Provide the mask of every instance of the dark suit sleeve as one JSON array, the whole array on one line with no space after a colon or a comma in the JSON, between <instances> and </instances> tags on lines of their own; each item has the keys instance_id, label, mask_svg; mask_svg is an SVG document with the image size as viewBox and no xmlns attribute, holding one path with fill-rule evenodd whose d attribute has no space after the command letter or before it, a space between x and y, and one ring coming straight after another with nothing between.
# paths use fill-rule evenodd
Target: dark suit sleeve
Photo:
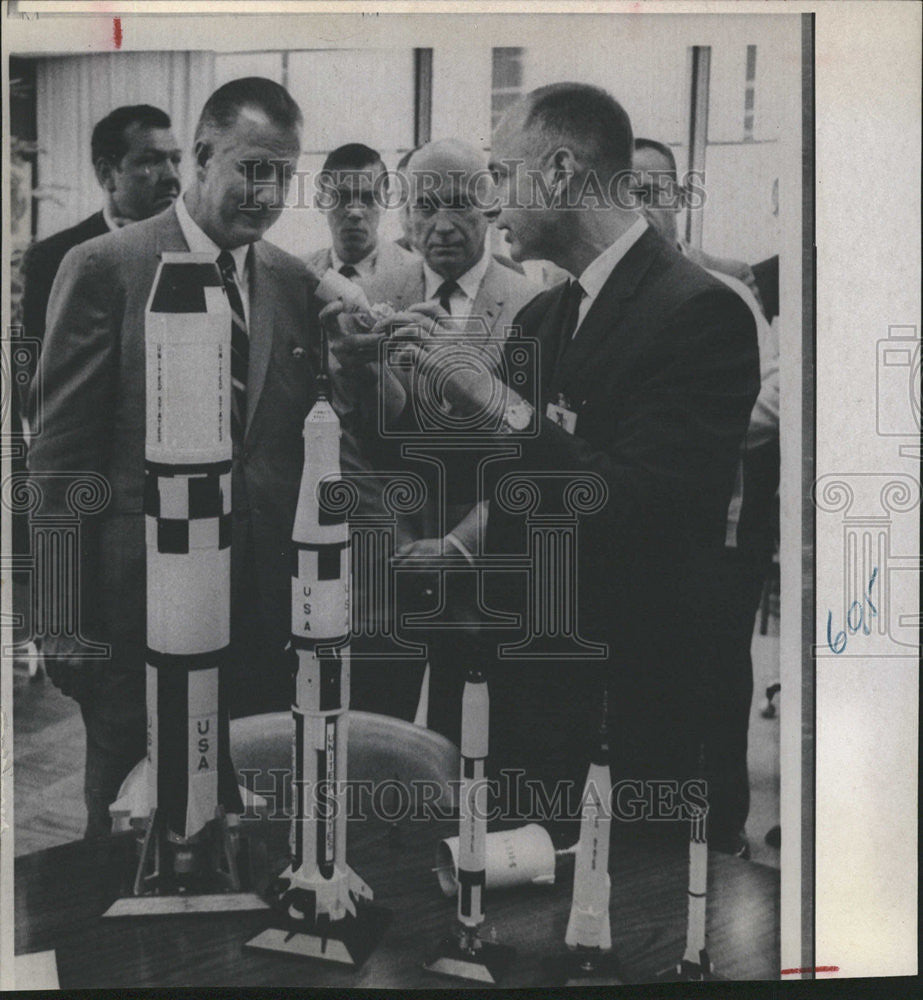
<instances>
[{"instance_id":1,"label":"dark suit sleeve","mask_svg":"<svg viewBox=\"0 0 923 1000\"><path fill-rule=\"evenodd\" d=\"M46 340L29 396L29 417L36 434L29 447L28 466L42 494L42 514L71 514L66 494L81 472L100 473L106 468L119 352L119 335L123 298L118 280L97 252L78 247L66 254L53 285L48 308ZM87 617L92 616L90 600L96 591L92 578L95 562L92 522L82 523L82 605Z\"/></svg>"},{"instance_id":2,"label":"dark suit sleeve","mask_svg":"<svg viewBox=\"0 0 923 1000\"><path fill-rule=\"evenodd\" d=\"M688 300L667 317L664 327L651 338L651 348L638 370L642 373L622 399L592 400L593 407L611 409L606 418L585 417L596 422L593 445L542 416L539 436L524 445L525 466L538 470L593 471L604 478L609 497L597 520L601 531L593 531L594 551L604 551L608 545L620 547L625 539L640 535L655 541L660 535L695 537L723 524L740 446L759 387L757 341L752 315L736 295L710 289Z\"/></svg>"},{"instance_id":3,"label":"dark suit sleeve","mask_svg":"<svg viewBox=\"0 0 923 1000\"><path fill-rule=\"evenodd\" d=\"M60 255L43 244L34 244L24 256L22 268L23 286L22 309L24 334L28 338L44 341L46 326L46 311L53 283L60 261ZM29 362L24 366L16 365L17 376L24 371L28 379L26 387L35 375L36 363L33 353L29 352ZM27 403L27 391L21 392L21 404L25 410Z\"/></svg>"}]
</instances>

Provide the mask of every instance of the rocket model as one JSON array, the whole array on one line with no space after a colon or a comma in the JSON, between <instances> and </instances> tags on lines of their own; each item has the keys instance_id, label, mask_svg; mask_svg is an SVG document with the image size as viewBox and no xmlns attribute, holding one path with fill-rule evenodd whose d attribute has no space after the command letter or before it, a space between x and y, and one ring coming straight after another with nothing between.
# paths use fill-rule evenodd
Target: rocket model
<instances>
[{"instance_id":1,"label":"rocket model","mask_svg":"<svg viewBox=\"0 0 923 1000\"><path fill-rule=\"evenodd\" d=\"M220 691L220 672L230 640L231 444L230 313L218 269L209 254L163 253L146 310L146 434L144 500L147 559L147 760L139 771L139 784L147 779L146 796L133 792L135 799L146 800L147 828L133 887L135 896L148 894L237 892L241 888L238 861L240 841L236 818L242 807L230 760L227 713Z\"/></svg>"},{"instance_id":2,"label":"rocket model","mask_svg":"<svg viewBox=\"0 0 923 1000\"><path fill-rule=\"evenodd\" d=\"M682 960L659 975L658 979L662 981L716 981L724 978L713 971L706 946L706 915L708 858L707 837L707 806L696 808L691 814L690 824L687 932L686 945Z\"/></svg>"},{"instance_id":3,"label":"rocket model","mask_svg":"<svg viewBox=\"0 0 923 1000\"><path fill-rule=\"evenodd\" d=\"M612 948L609 912L610 894L610 880L608 865L611 828L611 780L604 723L600 739L590 764L583 794L580 833L576 854L572 904L565 936L565 944L572 949L597 949L604 952Z\"/></svg>"},{"instance_id":4,"label":"rocket model","mask_svg":"<svg viewBox=\"0 0 923 1000\"><path fill-rule=\"evenodd\" d=\"M485 888L486 858L487 786L485 770L489 741L489 697L486 677L474 667L468 670L462 696L460 804L458 866L458 926L454 935L442 940L436 955L424 965L428 970L452 977L495 983L514 956L513 948L479 938L479 930L484 921L483 898Z\"/></svg>"},{"instance_id":5,"label":"rocket model","mask_svg":"<svg viewBox=\"0 0 923 1000\"><path fill-rule=\"evenodd\" d=\"M548 964L555 979L562 978L565 984L588 983L592 981L611 984L621 982L618 961L611 950L609 853L611 832L611 781L608 734L608 695L604 690L601 724L598 739L590 762L581 802L581 819L579 839L576 845L572 905L565 934L566 954L550 960Z\"/></svg>"},{"instance_id":6,"label":"rocket model","mask_svg":"<svg viewBox=\"0 0 923 1000\"><path fill-rule=\"evenodd\" d=\"M304 465L293 530L292 608L292 642L298 661L295 689L293 756L294 815L290 832L291 863L277 880L275 906L278 920L248 943L249 947L282 951L359 966L370 951L385 912L366 903L374 893L346 862L346 795L350 668L350 533L345 514L337 513L335 499L341 482L339 460L340 423L328 399L327 374L318 377L317 398L304 423Z\"/></svg>"},{"instance_id":7,"label":"rocket model","mask_svg":"<svg viewBox=\"0 0 923 1000\"><path fill-rule=\"evenodd\" d=\"M462 706L460 811L458 874L458 921L470 934L475 936L484 919L483 896L485 886L486 850L487 787L484 770L488 749L489 699L486 680L480 672L473 669L469 671L463 691Z\"/></svg>"}]
</instances>

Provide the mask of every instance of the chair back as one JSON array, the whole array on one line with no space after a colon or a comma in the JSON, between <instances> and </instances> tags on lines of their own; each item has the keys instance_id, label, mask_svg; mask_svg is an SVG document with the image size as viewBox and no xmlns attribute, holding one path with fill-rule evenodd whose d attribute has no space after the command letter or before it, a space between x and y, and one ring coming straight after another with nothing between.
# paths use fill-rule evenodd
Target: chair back
<instances>
[{"instance_id":1,"label":"chair back","mask_svg":"<svg viewBox=\"0 0 923 1000\"><path fill-rule=\"evenodd\" d=\"M455 745L439 734L394 717L359 711L349 711L347 770L350 782L370 782L373 790L380 785L385 802L391 802L405 794L422 795L439 810L454 811L456 807L460 757ZM291 803L290 789L292 758L293 721L290 713L278 712L234 719L230 725L231 756L239 776L242 771L259 771L255 781L239 779L242 785L251 784L258 794L274 786L273 770L284 772L285 803ZM384 808L397 810L404 804L399 801Z\"/></svg>"}]
</instances>

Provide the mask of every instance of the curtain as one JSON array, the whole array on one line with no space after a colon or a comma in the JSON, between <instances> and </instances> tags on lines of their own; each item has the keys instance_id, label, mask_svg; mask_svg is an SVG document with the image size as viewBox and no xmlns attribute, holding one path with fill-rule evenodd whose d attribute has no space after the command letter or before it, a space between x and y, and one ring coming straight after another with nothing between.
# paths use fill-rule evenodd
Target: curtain
<instances>
[{"instance_id":1,"label":"curtain","mask_svg":"<svg viewBox=\"0 0 923 1000\"><path fill-rule=\"evenodd\" d=\"M200 110L214 87L214 54L187 52L150 52L58 57L37 60L37 133L39 145L37 231L39 239L75 224L101 207L102 198L91 163L90 143L93 126L117 106L146 103L161 108L171 116L174 131L183 153L183 182L188 183L192 165L192 138Z\"/></svg>"}]
</instances>

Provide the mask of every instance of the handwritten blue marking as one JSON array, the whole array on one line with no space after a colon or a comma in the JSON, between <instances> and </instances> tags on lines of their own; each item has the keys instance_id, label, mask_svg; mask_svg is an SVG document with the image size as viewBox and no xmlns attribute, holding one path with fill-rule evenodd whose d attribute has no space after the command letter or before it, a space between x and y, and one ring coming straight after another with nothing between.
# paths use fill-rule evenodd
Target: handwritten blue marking
<instances>
[{"instance_id":1,"label":"handwritten blue marking","mask_svg":"<svg viewBox=\"0 0 923 1000\"><path fill-rule=\"evenodd\" d=\"M850 635L854 635L860 632L867 636L871 634L870 622L872 617L877 617L878 611L871 599L871 592L877 578L879 568L875 567L869 581L866 594L863 601L853 601L848 610L846 618L846 629L840 630L834 638L833 632L832 611L828 610L827 631L827 638L828 646L834 654L839 655L844 651L847 645L847 629ZM866 619L866 604L869 612L867 623Z\"/></svg>"}]
</instances>

